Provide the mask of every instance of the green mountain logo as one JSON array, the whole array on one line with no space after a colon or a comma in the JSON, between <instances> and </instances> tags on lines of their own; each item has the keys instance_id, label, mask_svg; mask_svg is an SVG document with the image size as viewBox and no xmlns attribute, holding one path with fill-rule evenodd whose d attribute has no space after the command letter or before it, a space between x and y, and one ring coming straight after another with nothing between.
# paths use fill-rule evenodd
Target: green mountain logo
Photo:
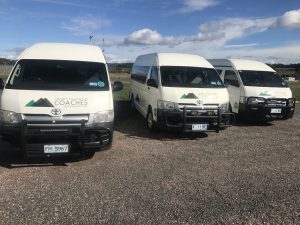
<instances>
[{"instance_id":1,"label":"green mountain logo","mask_svg":"<svg viewBox=\"0 0 300 225\"><path fill-rule=\"evenodd\" d=\"M26 107L54 107L54 105L46 98L41 98L37 101L32 100L26 104Z\"/></svg>"},{"instance_id":2,"label":"green mountain logo","mask_svg":"<svg viewBox=\"0 0 300 225\"><path fill-rule=\"evenodd\" d=\"M181 99L198 99L198 98L195 94L191 93L187 94L185 94L181 96Z\"/></svg>"},{"instance_id":3,"label":"green mountain logo","mask_svg":"<svg viewBox=\"0 0 300 225\"><path fill-rule=\"evenodd\" d=\"M259 96L272 96L270 93L266 92L263 92L259 93Z\"/></svg>"}]
</instances>

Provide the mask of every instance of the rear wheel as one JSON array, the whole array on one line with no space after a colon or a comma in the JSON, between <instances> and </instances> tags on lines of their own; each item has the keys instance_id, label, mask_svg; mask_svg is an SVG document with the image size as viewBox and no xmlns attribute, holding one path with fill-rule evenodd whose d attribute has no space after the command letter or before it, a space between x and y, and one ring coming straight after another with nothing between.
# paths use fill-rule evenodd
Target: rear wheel
<instances>
[{"instance_id":1,"label":"rear wheel","mask_svg":"<svg viewBox=\"0 0 300 225\"><path fill-rule=\"evenodd\" d=\"M136 110L134 100L133 94L131 97L131 110L134 111Z\"/></svg>"}]
</instances>

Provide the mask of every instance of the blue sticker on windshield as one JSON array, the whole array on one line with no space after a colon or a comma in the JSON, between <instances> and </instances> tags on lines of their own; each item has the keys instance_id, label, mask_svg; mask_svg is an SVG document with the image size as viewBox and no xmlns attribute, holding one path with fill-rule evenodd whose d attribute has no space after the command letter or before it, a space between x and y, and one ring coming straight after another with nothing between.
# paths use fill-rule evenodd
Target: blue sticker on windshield
<instances>
[{"instance_id":1,"label":"blue sticker on windshield","mask_svg":"<svg viewBox=\"0 0 300 225\"><path fill-rule=\"evenodd\" d=\"M212 85L216 85L216 82L212 81L211 83Z\"/></svg>"},{"instance_id":2,"label":"blue sticker on windshield","mask_svg":"<svg viewBox=\"0 0 300 225\"><path fill-rule=\"evenodd\" d=\"M104 87L105 85L105 83L101 81L99 81L98 84L99 87Z\"/></svg>"},{"instance_id":3,"label":"blue sticker on windshield","mask_svg":"<svg viewBox=\"0 0 300 225\"><path fill-rule=\"evenodd\" d=\"M219 81L217 81L217 85L219 85L220 87L221 83L220 81Z\"/></svg>"},{"instance_id":4,"label":"blue sticker on windshield","mask_svg":"<svg viewBox=\"0 0 300 225\"><path fill-rule=\"evenodd\" d=\"M93 87L97 87L98 86L97 82L91 82L90 81L89 86Z\"/></svg>"}]
</instances>

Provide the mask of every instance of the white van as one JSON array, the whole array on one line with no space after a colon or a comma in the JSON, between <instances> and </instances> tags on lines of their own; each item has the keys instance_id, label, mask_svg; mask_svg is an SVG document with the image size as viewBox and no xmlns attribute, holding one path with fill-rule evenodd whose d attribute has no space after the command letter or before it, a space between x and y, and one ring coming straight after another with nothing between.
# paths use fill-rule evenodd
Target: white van
<instances>
[{"instance_id":1,"label":"white van","mask_svg":"<svg viewBox=\"0 0 300 225\"><path fill-rule=\"evenodd\" d=\"M89 154L100 148L110 147L113 136L113 122L114 118L112 90L122 90L122 83L118 82L111 87L105 59L100 48L96 46L75 44L49 43L34 44L23 52L18 59L6 83L1 80L0 121L0 133L4 141L8 141L19 146L26 157L72 154Z\"/></svg>"},{"instance_id":2,"label":"white van","mask_svg":"<svg viewBox=\"0 0 300 225\"><path fill-rule=\"evenodd\" d=\"M231 59L212 59L208 61L215 67L226 86L229 94L231 110L241 118L252 120L270 120L279 118L286 119L293 117L295 105L295 100L292 96L292 93L290 89L281 77L269 66L261 62L249 60Z\"/></svg>"},{"instance_id":3,"label":"white van","mask_svg":"<svg viewBox=\"0 0 300 225\"><path fill-rule=\"evenodd\" d=\"M174 129L184 132L196 132L217 131L230 125L230 115L228 112L229 99L227 91L222 81L211 64L203 58L196 55L169 53L154 53L137 57L132 69L131 78L131 97L132 107L137 109L147 120L147 124L150 130L155 130L155 128L165 128Z\"/></svg>"}]
</instances>

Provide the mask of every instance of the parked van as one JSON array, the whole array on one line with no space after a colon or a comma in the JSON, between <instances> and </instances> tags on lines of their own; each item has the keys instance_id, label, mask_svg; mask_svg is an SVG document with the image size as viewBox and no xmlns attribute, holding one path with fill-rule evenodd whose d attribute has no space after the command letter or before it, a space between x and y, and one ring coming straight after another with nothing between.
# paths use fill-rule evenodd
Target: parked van
<instances>
[{"instance_id":1,"label":"parked van","mask_svg":"<svg viewBox=\"0 0 300 225\"><path fill-rule=\"evenodd\" d=\"M292 92L284 80L270 67L262 62L236 59L213 59L208 61L215 67L226 86L229 94L231 110L240 117L246 119L258 120L287 119L293 117L295 105L295 100L292 96Z\"/></svg>"},{"instance_id":2,"label":"parked van","mask_svg":"<svg viewBox=\"0 0 300 225\"><path fill-rule=\"evenodd\" d=\"M49 43L34 44L23 52L18 59L8 79L5 83L1 80L0 123L0 133L4 141L8 141L19 146L26 157L44 156L70 154L78 154L89 155L100 148L108 148L112 144L114 115L112 91L122 90L122 83L116 82L111 88L106 61L100 48L96 46L73 44Z\"/></svg>"},{"instance_id":3,"label":"parked van","mask_svg":"<svg viewBox=\"0 0 300 225\"><path fill-rule=\"evenodd\" d=\"M196 55L168 53L154 53L152 54L142 55L137 58L133 66L131 76L131 97L132 107L137 109L147 120L147 124L150 130L154 130L157 128L164 128L175 129L184 132L196 132L217 131L230 125L230 115L228 112L229 99L227 91L222 81L211 64L203 58Z\"/></svg>"}]
</instances>

